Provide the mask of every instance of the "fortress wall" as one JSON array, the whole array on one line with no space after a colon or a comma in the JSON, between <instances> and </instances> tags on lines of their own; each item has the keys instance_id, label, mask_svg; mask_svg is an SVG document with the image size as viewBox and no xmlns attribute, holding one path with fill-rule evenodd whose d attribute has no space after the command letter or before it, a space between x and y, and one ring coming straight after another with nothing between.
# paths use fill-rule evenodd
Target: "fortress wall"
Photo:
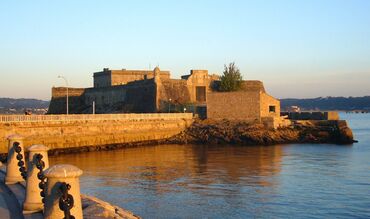
<instances>
[{"instance_id":1,"label":"fortress wall","mask_svg":"<svg viewBox=\"0 0 370 219\"><path fill-rule=\"evenodd\" d=\"M156 112L155 102L156 86L153 79L148 80L132 82L125 85L115 86L103 88L92 88L86 89L84 96L85 105L92 106L92 102L95 101L96 113L107 113L128 112L135 113L152 112ZM85 111L85 113L89 113L93 112L91 106L89 111Z\"/></svg>"},{"instance_id":2,"label":"fortress wall","mask_svg":"<svg viewBox=\"0 0 370 219\"><path fill-rule=\"evenodd\" d=\"M280 117L280 101L277 99L265 93L261 93L261 117ZM275 106L275 112L270 112L269 109L270 106Z\"/></svg>"},{"instance_id":3,"label":"fortress wall","mask_svg":"<svg viewBox=\"0 0 370 219\"><path fill-rule=\"evenodd\" d=\"M111 73L112 80L112 82L111 80L112 85L121 85L126 84L130 82L142 80L153 79L154 77L154 73L153 71L149 71L143 70L142 71L138 70L111 70L112 74ZM161 79L169 79L171 74L167 71L160 71L159 74Z\"/></svg>"},{"instance_id":4,"label":"fortress wall","mask_svg":"<svg viewBox=\"0 0 370 219\"><path fill-rule=\"evenodd\" d=\"M56 98L61 97L66 97L67 89L66 87L53 87L52 90L52 97ZM81 96L85 91L85 88L68 88L68 93L69 97Z\"/></svg>"},{"instance_id":5,"label":"fortress wall","mask_svg":"<svg viewBox=\"0 0 370 219\"><path fill-rule=\"evenodd\" d=\"M58 149L87 146L98 146L129 143L141 142L164 139L168 138L181 132L192 123L192 114L187 113L175 114L115 114L93 115L65 115L59 116L55 115L45 116L36 116L20 117L16 119L21 121L4 122L6 118L0 124L0 153L7 153L7 136L14 134L18 134L25 137L25 146L29 146L33 144L43 144L52 149Z\"/></svg>"},{"instance_id":6,"label":"fortress wall","mask_svg":"<svg viewBox=\"0 0 370 219\"><path fill-rule=\"evenodd\" d=\"M241 89L245 91L256 91L256 90L260 91L265 92L265 90L264 85L262 81L254 80L246 80L242 82Z\"/></svg>"},{"instance_id":7,"label":"fortress wall","mask_svg":"<svg viewBox=\"0 0 370 219\"><path fill-rule=\"evenodd\" d=\"M94 87L97 88L103 87L107 87L111 86L112 82L112 78L110 73L103 74L99 74L95 73L93 76L94 80Z\"/></svg>"},{"instance_id":8,"label":"fortress wall","mask_svg":"<svg viewBox=\"0 0 370 219\"><path fill-rule=\"evenodd\" d=\"M197 94L196 88L199 87L205 87L206 91L206 93L208 92L212 92L212 89L211 89L213 81L213 77L209 75L208 74L208 70L191 70L191 73L187 79L188 89L190 93L191 97L191 102L198 102L196 98ZM199 103L203 103L204 105L204 101Z\"/></svg>"},{"instance_id":9,"label":"fortress wall","mask_svg":"<svg viewBox=\"0 0 370 219\"><path fill-rule=\"evenodd\" d=\"M282 112L281 115L284 116L288 116L288 119L295 120L339 120L339 113L336 111L327 111L323 112Z\"/></svg>"},{"instance_id":10,"label":"fortress wall","mask_svg":"<svg viewBox=\"0 0 370 219\"><path fill-rule=\"evenodd\" d=\"M127 92L127 99L125 100L125 104L123 110L123 112L144 113L148 113L157 112L156 105L156 84L155 84L153 79L149 81L145 81L149 83L147 83L142 86L136 86L128 87Z\"/></svg>"},{"instance_id":11,"label":"fortress wall","mask_svg":"<svg viewBox=\"0 0 370 219\"><path fill-rule=\"evenodd\" d=\"M52 90L51 100L49 105L48 114L62 114L66 113L66 87L53 87ZM81 113L82 110L87 107L84 104L84 99L83 95L86 90L85 88L68 88L69 106L69 112L72 113Z\"/></svg>"},{"instance_id":12,"label":"fortress wall","mask_svg":"<svg viewBox=\"0 0 370 219\"><path fill-rule=\"evenodd\" d=\"M237 92L213 92L207 94L207 118L212 119L224 119L235 120L256 121L260 121L260 91L239 91Z\"/></svg>"},{"instance_id":13,"label":"fortress wall","mask_svg":"<svg viewBox=\"0 0 370 219\"><path fill-rule=\"evenodd\" d=\"M160 111L164 111L167 112L169 104L174 105L178 105L185 104L191 102L191 96L190 91L187 84L185 80L178 80L172 79L170 80L161 80L157 85L159 89L158 90L159 108Z\"/></svg>"},{"instance_id":14,"label":"fortress wall","mask_svg":"<svg viewBox=\"0 0 370 219\"><path fill-rule=\"evenodd\" d=\"M84 89L78 88L69 88L69 110L70 114L91 114L93 111L93 101L95 101L95 113L109 113L128 112L133 113L156 112L156 85L153 78L146 80L131 82L125 85L96 88L88 88ZM52 88L52 98L49 107L48 114L66 114L66 92L65 88Z\"/></svg>"}]
</instances>

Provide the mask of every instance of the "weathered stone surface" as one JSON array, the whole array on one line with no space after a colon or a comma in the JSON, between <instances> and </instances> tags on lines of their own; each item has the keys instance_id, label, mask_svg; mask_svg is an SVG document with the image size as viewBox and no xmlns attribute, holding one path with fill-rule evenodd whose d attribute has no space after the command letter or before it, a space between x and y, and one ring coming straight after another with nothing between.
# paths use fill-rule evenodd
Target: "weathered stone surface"
<instances>
[{"instance_id":1,"label":"weathered stone surface","mask_svg":"<svg viewBox=\"0 0 370 219\"><path fill-rule=\"evenodd\" d=\"M49 168L49 163L47 150L48 152L49 148L43 145L33 145L27 148L28 154L29 159L28 160L27 170L26 189L26 195L25 200L23 204L23 210L29 212L33 212L42 211L43 209L42 197L40 196L41 188L39 187L40 179L38 178L39 170L37 167L38 161L37 156L40 155L42 156L42 160L44 164L44 170Z\"/></svg>"},{"instance_id":2,"label":"weathered stone surface","mask_svg":"<svg viewBox=\"0 0 370 219\"><path fill-rule=\"evenodd\" d=\"M341 128L337 125L340 123L333 121L322 121L319 123L312 121L306 121L303 123L295 123L289 127L274 129L267 129L261 124L251 124L241 121L232 121L224 120L220 121L208 120L203 121L196 121L185 131L167 140L168 143L175 143L179 144L184 143L231 144L250 145L269 145L287 143L325 143L350 144L354 142L352 133L349 127L342 124Z\"/></svg>"},{"instance_id":3,"label":"weathered stone surface","mask_svg":"<svg viewBox=\"0 0 370 219\"><path fill-rule=\"evenodd\" d=\"M182 105L190 103L204 104L206 100L206 92L211 91L211 87L214 81L220 78L216 75L209 75L207 70L191 70L190 75L185 75L180 79L170 79L170 71L162 71L157 67L153 70L113 70L105 69L101 72L94 73L94 87L88 88L68 88L69 94L69 113L92 113L92 103L95 102L95 109L97 113L114 113L121 112L138 113L161 112L168 112L168 105ZM67 92L65 87L54 87L52 90L52 97L49 108L48 114L64 114L66 111L66 96ZM253 87L253 83L248 83Z\"/></svg>"},{"instance_id":4,"label":"weathered stone surface","mask_svg":"<svg viewBox=\"0 0 370 219\"><path fill-rule=\"evenodd\" d=\"M112 205L99 199L95 197L85 195L81 195L82 200L83 216L86 219L110 218L119 219L136 219L140 218L140 217L133 214L133 213L123 209L117 206Z\"/></svg>"},{"instance_id":5,"label":"weathered stone surface","mask_svg":"<svg viewBox=\"0 0 370 219\"><path fill-rule=\"evenodd\" d=\"M243 90L234 92L213 92L207 94L207 118L212 119L244 120L247 120L251 122L260 122L262 118L271 118L280 117L280 101L273 97L262 91L263 85L261 82L262 88L258 89Z\"/></svg>"},{"instance_id":6,"label":"weathered stone surface","mask_svg":"<svg viewBox=\"0 0 370 219\"><path fill-rule=\"evenodd\" d=\"M82 174L82 170L72 165L66 164L58 164L51 167L44 171L45 176L47 177L47 180L44 203L44 219L64 218L64 212L60 210L60 206L61 188L61 184L64 183L68 185L68 194L72 196L74 200L73 208L70 209L70 213L76 218L83 218L82 205L81 201L79 176Z\"/></svg>"},{"instance_id":7,"label":"weathered stone surface","mask_svg":"<svg viewBox=\"0 0 370 219\"><path fill-rule=\"evenodd\" d=\"M289 118L287 119L296 120L339 120L339 113L336 111L324 111L322 112L282 112L281 114L282 116L286 116Z\"/></svg>"},{"instance_id":8,"label":"weathered stone surface","mask_svg":"<svg viewBox=\"0 0 370 219\"><path fill-rule=\"evenodd\" d=\"M120 144L124 144L136 142L141 142L165 139L177 134L184 130L192 121L192 114L177 114L171 113L166 118L166 114L152 114L154 117L147 117L151 114L144 114L141 118L141 114L129 114L134 118L122 119L104 119L96 115L96 119L69 120L39 121L30 121L16 122L0 123L0 153L7 153L7 139L6 137L15 133L21 134L24 138L24 145L43 144L51 149L49 150L81 147L88 146L98 146ZM72 116L80 116L78 115L69 115Z\"/></svg>"},{"instance_id":9,"label":"weathered stone surface","mask_svg":"<svg viewBox=\"0 0 370 219\"><path fill-rule=\"evenodd\" d=\"M68 177L69 178L78 177L82 175L83 173L83 171L76 167L72 165L66 164L58 164L49 168L44 171L45 176L49 178L49 177L60 178L64 178Z\"/></svg>"}]
</instances>

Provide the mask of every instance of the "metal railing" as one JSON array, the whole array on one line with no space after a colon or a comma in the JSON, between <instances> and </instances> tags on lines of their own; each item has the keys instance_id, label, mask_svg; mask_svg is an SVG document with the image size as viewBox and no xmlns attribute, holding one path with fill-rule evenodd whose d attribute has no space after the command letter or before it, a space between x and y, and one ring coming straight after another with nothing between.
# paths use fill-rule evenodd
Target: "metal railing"
<instances>
[{"instance_id":1,"label":"metal railing","mask_svg":"<svg viewBox=\"0 0 370 219\"><path fill-rule=\"evenodd\" d=\"M160 120L183 119L192 119L192 113L147 113L137 114L131 113L133 114L76 114L64 115L66 114L60 115L0 115L0 123L17 122L29 122L50 121L71 121L94 120L152 120Z\"/></svg>"}]
</instances>

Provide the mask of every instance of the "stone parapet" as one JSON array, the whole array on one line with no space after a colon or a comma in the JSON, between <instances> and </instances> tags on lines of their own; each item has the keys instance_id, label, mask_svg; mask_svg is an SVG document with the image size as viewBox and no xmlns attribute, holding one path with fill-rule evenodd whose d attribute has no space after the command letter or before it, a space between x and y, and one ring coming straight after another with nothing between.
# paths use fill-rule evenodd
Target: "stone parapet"
<instances>
[{"instance_id":1,"label":"stone parapet","mask_svg":"<svg viewBox=\"0 0 370 219\"><path fill-rule=\"evenodd\" d=\"M12 118L13 122L0 122L0 153L7 153L7 142L6 137L12 134L16 133L24 136L24 145L40 144L44 144L52 150L88 146L97 146L141 142L159 140L168 138L179 133L188 127L192 122L192 113L172 113L170 114L115 114L93 115L58 115L42 116L38 117L34 116L25 117L21 116Z\"/></svg>"}]
</instances>

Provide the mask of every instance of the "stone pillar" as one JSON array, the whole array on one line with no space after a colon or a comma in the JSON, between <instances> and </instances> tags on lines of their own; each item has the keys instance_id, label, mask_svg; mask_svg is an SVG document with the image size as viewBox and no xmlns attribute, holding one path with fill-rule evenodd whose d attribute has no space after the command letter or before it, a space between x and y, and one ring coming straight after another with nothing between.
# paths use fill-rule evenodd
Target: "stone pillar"
<instances>
[{"instance_id":1,"label":"stone pillar","mask_svg":"<svg viewBox=\"0 0 370 219\"><path fill-rule=\"evenodd\" d=\"M17 154L13 146L14 142L18 142L20 147L22 149L20 153L23 157L23 161L25 161L23 143L23 137L19 135L12 135L8 137L8 151L7 164L5 182L7 184L14 184L18 182L23 182L24 180L19 169L18 162L17 157L16 159Z\"/></svg>"},{"instance_id":2,"label":"stone pillar","mask_svg":"<svg viewBox=\"0 0 370 219\"><path fill-rule=\"evenodd\" d=\"M64 213L59 207L59 201L62 194L60 189L63 182L64 182L70 185L70 189L68 192L68 194L72 195L74 200L74 204L70 211L71 215L77 219L83 218L81 203L80 189L79 180L79 176L81 176L83 172L78 168L72 165L62 164L58 164L60 165L55 165L47 169L44 173L47 178L47 188L45 200L44 211L44 219L64 218Z\"/></svg>"},{"instance_id":3,"label":"stone pillar","mask_svg":"<svg viewBox=\"0 0 370 219\"><path fill-rule=\"evenodd\" d=\"M32 145L26 149L29 153L28 169L28 173L26 191L26 196L23 208L25 212L23 213L30 213L39 211L43 210L43 206L41 194L41 190L39 186L40 180L38 177L39 170L36 166L37 162L38 162L37 157L38 153L42 155L42 161L44 162L44 166L43 170L45 170L49 167L49 163L47 151L50 149L43 145Z\"/></svg>"}]
</instances>

